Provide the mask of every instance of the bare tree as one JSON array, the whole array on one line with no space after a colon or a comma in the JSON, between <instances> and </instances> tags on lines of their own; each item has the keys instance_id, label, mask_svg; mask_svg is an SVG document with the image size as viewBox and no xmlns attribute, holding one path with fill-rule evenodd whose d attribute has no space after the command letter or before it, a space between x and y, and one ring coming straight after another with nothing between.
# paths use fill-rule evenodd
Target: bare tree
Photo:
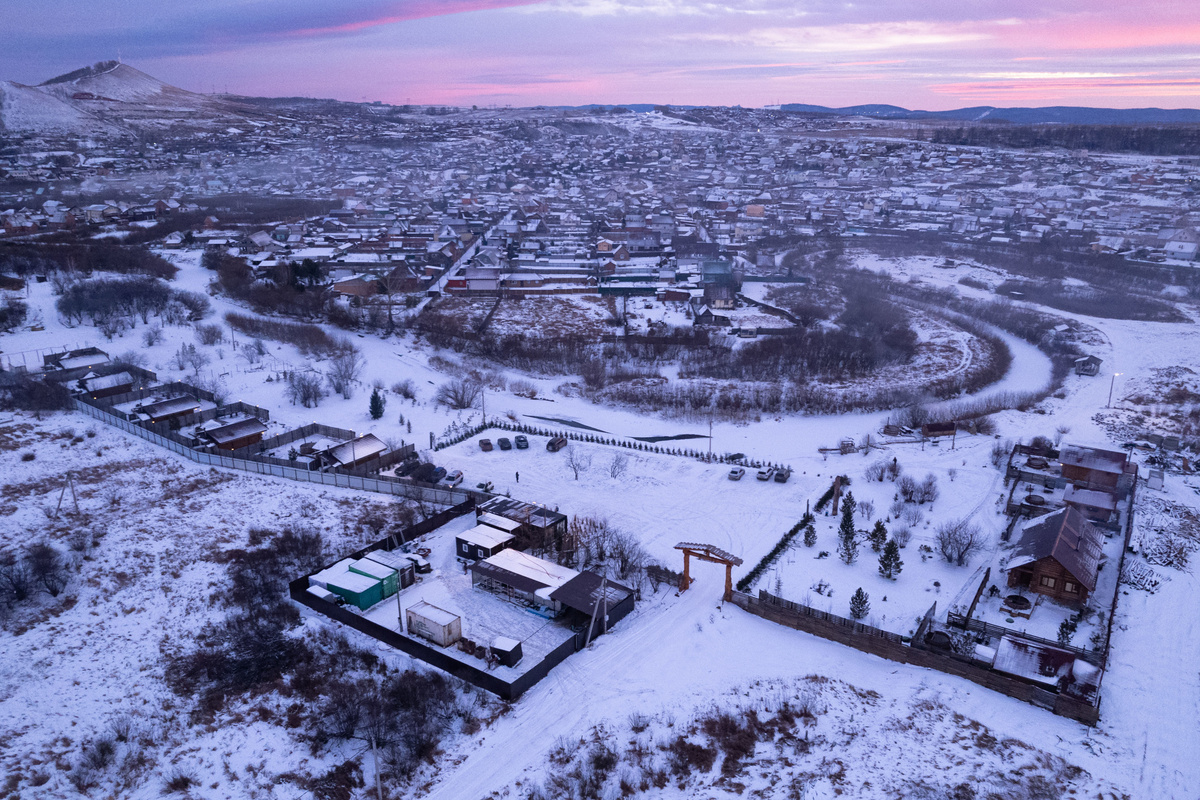
<instances>
[{"instance_id":1,"label":"bare tree","mask_svg":"<svg viewBox=\"0 0 1200 800\"><path fill-rule=\"evenodd\" d=\"M981 549L984 543L984 537L979 527L970 523L966 518L941 524L936 530L936 540L939 550L948 562L960 566L964 566L969 562L971 555Z\"/></svg>"},{"instance_id":2,"label":"bare tree","mask_svg":"<svg viewBox=\"0 0 1200 800\"><path fill-rule=\"evenodd\" d=\"M398 268L376 279L376 287L381 295L385 298L387 315L387 325L386 332L390 335L395 329L393 309L395 295L401 293L407 278L398 274Z\"/></svg>"},{"instance_id":3,"label":"bare tree","mask_svg":"<svg viewBox=\"0 0 1200 800\"><path fill-rule=\"evenodd\" d=\"M239 348L239 354L248 364L252 365L259 364L268 351L265 343L262 339L256 338Z\"/></svg>"},{"instance_id":4,"label":"bare tree","mask_svg":"<svg viewBox=\"0 0 1200 800\"><path fill-rule=\"evenodd\" d=\"M353 392L353 386L357 381L365 365L365 361L357 349L348 348L336 354L330 361L326 376L333 390L345 399L351 399Z\"/></svg>"},{"instance_id":5,"label":"bare tree","mask_svg":"<svg viewBox=\"0 0 1200 800\"><path fill-rule=\"evenodd\" d=\"M479 400L482 390L481 384L471 379L454 379L440 386L435 395L435 403L457 410L472 408Z\"/></svg>"},{"instance_id":6,"label":"bare tree","mask_svg":"<svg viewBox=\"0 0 1200 800\"><path fill-rule=\"evenodd\" d=\"M314 372L292 372L287 375L287 387L284 394L291 403L299 403L306 408L317 406L325 394L320 377Z\"/></svg>"},{"instance_id":7,"label":"bare tree","mask_svg":"<svg viewBox=\"0 0 1200 800\"><path fill-rule=\"evenodd\" d=\"M198 324L195 328L197 339L202 345L210 346L218 344L224 340L224 330L222 326L218 324Z\"/></svg>"},{"instance_id":8,"label":"bare tree","mask_svg":"<svg viewBox=\"0 0 1200 800\"><path fill-rule=\"evenodd\" d=\"M200 369L204 366L209 363L209 357L204 353L198 350L194 344L184 343L175 354L174 358L177 368L181 370L187 368L191 368L194 374L198 374Z\"/></svg>"},{"instance_id":9,"label":"bare tree","mask_svg":"<svg viewBox=\"0 0 1200 800\"><path fill-rule=\"evenodd\" d=\"M1054 444L1056 448L1060 445L1065 435L1071 431L1070 425L1060 425L1055 428Z\"/></svg>"},{"instance_id":10,"label":"bare tree","mask_svg":"<svg viewBox=\"0 0 1200 800\"><path fill-rule=\"evenodd\" d=\"M625 454L617 452L613 457L608 469L610 477L614 478L619 478L623 476L627 470L628 458Z\"/></svg>"},{"instance_id":11,"label":"bare tree","mask_svg":"<svg viewBox=\"0 0 1200 800\"><path fill-rule=\"evenodd\" d=\"M572 470L575 480L578 480L581 472L585 472L590 468L592 460L591 454L582 451L574 447L569 447L567 453L566 465Z\"/></svg>"},{"instance_id":12,"label":"bare tree","mask_svg":"<svg viewBox=\"0 0 1200 800\"><path fill-rule=\"evenodd\" d=\"M919 504L932 503L937 499L939 493L936 476L930 473L925 478L919 485L914 497L915 501Z\"/></svg>"},{"instance_id":13,"label":"bare tree","mask_svg":"<svg viewBox=\"0 0 1200 800\"><path fill-rule=\"evenodd\" d=\"M158 344L163 341L163 331L161 326L157 325L147 327L143 332L142 337L143 342L146 347L150 347Z\"/></svg>"}]
</instances>

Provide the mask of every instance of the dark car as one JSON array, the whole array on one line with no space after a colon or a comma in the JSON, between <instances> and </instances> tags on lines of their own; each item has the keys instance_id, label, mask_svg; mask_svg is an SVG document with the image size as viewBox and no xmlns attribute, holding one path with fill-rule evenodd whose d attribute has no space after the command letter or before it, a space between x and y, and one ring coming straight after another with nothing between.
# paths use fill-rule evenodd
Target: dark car
<instances>
[{"instance_id":1,"label":"dark car","mask_svg":"<svg viewBox=\"0 0 1200 800\"><path fill-rule=\"evenodd\" d=\"M488 452L493 450L493 446L490 439L485 438L478 441L482 451Z\"/></svg>"},{"instance_id":2,"label":"dark car","mask_svg":"<svg viewBox=\"0 0 1200 800\"><path fill-rule=\"evenodd\" d=\"M520 449L526 449L529 447L529 443L527 437L523 435L518 435L514 437L515 448Z\"/></svg>"},{"instance_id":3,"label":"dark car","mask_svg":"<svg viewBox=\"0 0 1200 800\"><path fill-rule=\"evenodd\" d=\"M436 483L442 480L447 474L447 470L443 467L438 467L433 471L430 482Z\"/></svg>"},{"instance_id":4,"label":"dark car","mask_svg":"<svg viewBox=\"0 0 1200 800\"><path fill-rule=\"evenodd\" d=\"M562 436L557 436L550 439L547 443L546 449L551 452L556 452L567 446L567 439Z\"/></svg>"},{"instance_id":5,"label":"dark car","mask_svg":"<svg viewBox=\"0 0 1200 800\"><path fill-rule=\"evenodd\" d=\"M508 451L512 449L512 442L507 438L498 438L497 443L501 451Z\"/></svg>"},{"instance_id":6,"label":"dark car","mask_svg":"<svg viewBox=\"0 0 1200 800\"><path fill-rule=\"evenodd\" d=\"M427 463L421 463L410 475L413 481L424 483L434 483L436 479L432 478L437 469L431 464Z\"/></svg>"}]
</instances>

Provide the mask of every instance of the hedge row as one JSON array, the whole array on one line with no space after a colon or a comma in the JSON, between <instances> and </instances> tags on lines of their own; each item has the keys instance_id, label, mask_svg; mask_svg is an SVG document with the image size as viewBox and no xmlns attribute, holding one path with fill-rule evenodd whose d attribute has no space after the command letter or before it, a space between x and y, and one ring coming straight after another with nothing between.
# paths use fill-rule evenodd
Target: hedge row
<instances>
[{"instance_id":1,"label":"hedge row","mask_svg":"<svg viewBox=\"0 0 1200 800\"><path fill-rule=\"evenodd\" d=\"M737 464L757 469L768 465L782 470L783 465L748 460L740 454L709 454L705 451L697 451L692 449L670 448L637 441L629 441L590 434L543 429L519 423L500 421L488 421L450 438L437 441L434 446L435 451L457 444L480 434L489 429L495 429L531 435L551 437L561 436L568 439L581 442L623 447L634 450L693 458L706 462L713 462Z\"/></svg>"},{"instance_id":2,"label":"hedge row","mask_svg":"<svg viewBox=\"0 0 1200 800\"><path fill-rule=\"evenodd\" d=\"M787 549L793 540L806 526L814 521L812 513L806 513L802 520L786 533L782 537L771 551L763 557L753 569L738 581L737 586L738 591L745 591L755 583L758 579Z\"/></svg>"},{"instance_id":3,"label":"hedge row","mask_svg":"<svg viewBox=\"0 0 1200 800\"><path fill-rule=\"evenodd\" d=\"M843 475L836 478L829 488L821 497L817 502L813 510L818 513L822 511L827 504L831 501L834 495L835 489L839 478L843 487L849 486L852 480L847 476Z\"/></svg>"}]
</instances>

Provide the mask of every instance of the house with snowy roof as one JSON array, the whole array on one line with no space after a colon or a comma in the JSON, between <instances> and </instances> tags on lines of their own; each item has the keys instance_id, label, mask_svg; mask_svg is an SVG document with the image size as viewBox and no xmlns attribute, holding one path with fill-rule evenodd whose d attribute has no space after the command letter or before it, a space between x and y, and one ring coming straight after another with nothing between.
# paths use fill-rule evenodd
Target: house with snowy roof
<instances>
[{"instance_id":1,"label":"house with snowy roof","mask_svg":"<svg viewBox=\"0 0 1200 800\"><path fill-rule=\"evenodd\" d=\"M1027 589L1064 603L1083 603L1095 588L1103 551L1103 534L1073 505L1026 522L1021 530L1016 549L1005 566L1008 574L1007 585L1012 588Z\"/></svg>"}]
</instances>

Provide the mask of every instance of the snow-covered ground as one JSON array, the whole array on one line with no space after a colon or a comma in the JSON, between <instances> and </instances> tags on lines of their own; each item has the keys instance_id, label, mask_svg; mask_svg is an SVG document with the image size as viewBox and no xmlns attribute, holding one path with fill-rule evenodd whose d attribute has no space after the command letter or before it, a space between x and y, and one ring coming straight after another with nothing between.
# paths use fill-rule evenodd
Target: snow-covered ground
<instances>
[{"instance_id":1,"label":"snow-covered ground","mask_svg":"<svg viewBox=\"0 0 1200 800\"><path fill-rule=\"evenodd\" d=\"M1191 798L1200 784L1200 674L1200 614L1193 599L1200 586L1190 572L1158 568L1168 579L1155 594L1122 589L1098 728L1093 730L941 673L885 661L755 618L722 603L720 568L696 566L697 585L679 597L665 591L647 597L614 631L558 667L478 737L449 742L429 794L440 799L523 795L525 787L545 781L546 757L559 741L587 737L595 724L624 731L630 712L670 709L683 721L718 705L738 706L756 681L796 687L810 674L844 681L826 698L833 711L816 725L860 740L877 743L878 753L847 764L845 785L815 782L808 796L890 797L929 764L978 764L981 776L1014 768L1003 754L949 732L928 741L919 725L906 732L894 726L932 701L938 717L977 721L999 742L1013 740L1086 771L1070 783L1077 796ZM117 714L131 714L164 731L163 758L195 765L206 778L193 797L283 796L266 778L306 759L283 730L259 723L198 732L179 718L180 702L162 685L160 643L190 637L211 614L209 598L220 571L211 554L239 545L247 527L305 517L351 548L359 545L343 521L372 500L363 495L201 469L70 413L38 421L18 416L4 432L1 540L10 545L39 535L70 467L87 488L79 500L99 516L109 480L122 488L125 513L105 512L112 521L71 590L77 599L0 633L0 715L8 721L0 741L0 762L10 774L52 774L39 788L21 783L22 796L61 797L71 793L58 768ZM715 423L712 449L788 464L796 470L788 484L727 480L726 469L683 458L574 442L592 464L575 480L563 453L548 453L537 436L528 451L480 452L475 438L432 455L437 463L465 471L467 485L490 479L498 492L556 507L569 516L596 515L638 536L652 556L677 569L673 544L682 540L709 541L755 564L840 474L849 474L856 497L874 502L876 517L888 515L893 484L868 484L861 473L876 457L897 457L909 475L937 474L941 495L916 526L897 581L880 579L868 547L850 568L837 561L833 517L818 517L818 560L802 544L763 577L759 585L798 600L821 578L835 590L830 608L841 615L855 586L869 591L876 624L902 632L936 599L942 610L991 553L962 568L917 554L938 520L968 516L991 534L1000 530L1001 475L990 463L991 438L960 436L955 446L896 445L870 456L822 456L816 448L877 432L887 413ZM269 408L283 427L315 421L424 445L451 424L478 421L478 412L449 412L432 404L434 389L452 376L452 366L431 367L429 347L409 337L353 338L366 358L363 386L352 399L327 398L314 410L288 404L278 373L308 362L292 347L271 343L267 367L248 364L231 344L199 348L212 358L203 371L226 382L229 397ZM1062 397L1046 399L1035 412L994 415L1002 438L1023 439L1068 427L1067 440L1105 442L1102 413L1112 384L1119 404L1126 386L1168 366L1199 368L1194 325L1101 320L1059 314L1103 331L1101 377L1068 379ZM538 388L535 400L494 389L486 397L488 415L537 424L536 416L573 420L618 437L708 435L708 420L664 419L555 394L556 381L511 373ZM195 338L190 328L166 328L163 344L143 346L142 325L109 343L92 327L65 327L54 312L50 285L33 283L29 302L42 309L46 330L17 332L0 340L6 360L33 362L37 349L95 344L111 353L139 350L162 378L187 377L170 356ZM1009 336L1014 369L990 391L1038 389L1049 376L1049 361L1035 349ZM371 421L366 400L373 380L388 386L406 378L418 388L415 402L391 394L384 419ZM182 268L177 284L203 291L209 279L193 251L169 254ZM743 780L747 791L784 798L788 787L769 778L776 766ZM1193 509L1200 499L1179 475L1168 475L1165 497ZM720 769L686 791L668 788L661 796L718 796L735 790L713 785ZM161 784L151 782L124 795L156 797ZM624 475L609 474L615 455L629 456ZM215 321L236 306L214 296ZM248 765L261 766L263 778L249 779ZM959 276L927 267L949 284ZM59 435L72 426L83 442ZM703 438L679 445L707 449Z\"/></svg>"}]
</instances>

